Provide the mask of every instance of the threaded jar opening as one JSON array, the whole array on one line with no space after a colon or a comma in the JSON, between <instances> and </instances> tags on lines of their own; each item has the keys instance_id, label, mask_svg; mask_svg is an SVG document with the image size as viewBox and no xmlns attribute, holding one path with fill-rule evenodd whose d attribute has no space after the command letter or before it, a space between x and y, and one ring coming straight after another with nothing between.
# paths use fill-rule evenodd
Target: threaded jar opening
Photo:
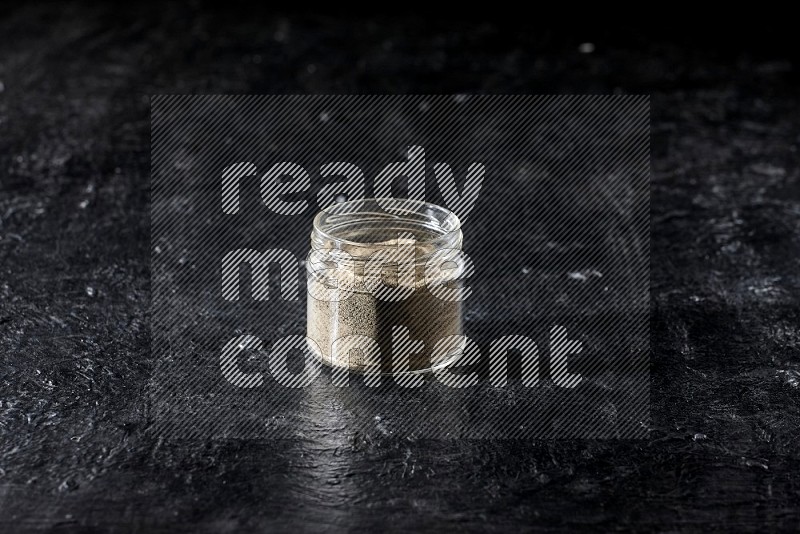
<instances>
[{"instance_id":1,"label":"threaded jar opening","mask_svg":"<svg viewBox=\"0 0 800 534\"><path fill-rule=\"evenodd\" d=\"M345 251L355 259L367 258L377 250L397 246L398 239L414 239L417 259L427 256L441 249L461 249L462 236L459 218L446 208L428 202L406 199L379 198L349 201L330 206L315 216L311 238L312 249L321 250L337 249Z\"/></svg>"}]
</instances>

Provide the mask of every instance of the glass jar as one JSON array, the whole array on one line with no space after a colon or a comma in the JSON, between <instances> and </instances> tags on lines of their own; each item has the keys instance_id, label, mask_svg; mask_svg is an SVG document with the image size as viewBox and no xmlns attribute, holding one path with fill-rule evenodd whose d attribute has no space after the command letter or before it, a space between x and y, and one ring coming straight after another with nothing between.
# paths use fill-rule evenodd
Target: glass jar
<instances>
[{"instance_id":1,"label":"glass jar","mask_svg":"<svg viewBox=\"0 0 800 534\"><path fill-rule=\"evenodd\" d=\"M385 198L350 201L336 204L319 213L314 220L311 236L311 249L306 264L308 286L307 307L307 336L309 347L318 359L331 366L359 371L379 368L382 373L418 372L446 365L463 349L462 321L463 278L468 269L462 252L462 233L457 215L442 207L422 201Z\"/></svg>"}]
</instances>

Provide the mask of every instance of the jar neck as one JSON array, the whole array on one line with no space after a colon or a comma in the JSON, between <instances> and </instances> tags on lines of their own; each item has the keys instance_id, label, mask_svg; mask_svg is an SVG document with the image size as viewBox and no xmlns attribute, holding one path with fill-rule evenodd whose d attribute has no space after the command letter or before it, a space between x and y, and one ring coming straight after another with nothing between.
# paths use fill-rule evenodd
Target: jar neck
<instances>
[{"instance_id":1,"label":"jar neck","mask_svg":"<svg viewBox=\"0 0 800 534\"><path fill-rule=\"evenodd\" d=\"M327 208L315 217L311 238L311 247L315 250L333 250L345 252L356 261L370 259L376 252L386 251L390 254L400 254L409 258L409 248L413 247L413 256L416 262L424 261L437 251L449 249L462 249L462 234L457 216L443 207L422 201L386 198L358 200L336 204Z\"/></svg>"}]
</instances>

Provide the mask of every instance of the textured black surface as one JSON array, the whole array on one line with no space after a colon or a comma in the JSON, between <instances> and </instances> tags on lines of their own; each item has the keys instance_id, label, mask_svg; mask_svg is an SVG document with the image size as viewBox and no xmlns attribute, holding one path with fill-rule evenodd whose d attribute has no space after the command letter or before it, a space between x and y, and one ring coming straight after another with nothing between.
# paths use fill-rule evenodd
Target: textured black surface
<instances>
[{"instance_id":1,"label":"textured black surface","mask_svg":"<svg viewBox=\"0 0 800 534\"><path fill-rule=\"evenodd\" d=\"M252 17L244 10L208 14L191 8L131 6L104 10L36 6L4 11L0 26L0 256L0 530L217 531L334 527L339 529L437 527L497 531L518 527L558 530L590 526L605 529L796 529L800 523L800 437L800 311L799 304L800 196L798 79L796 67L778 48L761 47L751 54L743 47L650 45L639 39L597 39L593 54L579 53L581 38L480 22L434 23L408 18L343 21L326 17ZM148 94L160 92L269 93L343 92L432 93L463 92L613 92L652 93L652 431L648 441L570 442L400 441L378 435L350 437L332 425L301 441L164 443L147 434L147 382L153 367L148 334L149 277L148 204L149 144Z\"/></svg>"}]
</instances>

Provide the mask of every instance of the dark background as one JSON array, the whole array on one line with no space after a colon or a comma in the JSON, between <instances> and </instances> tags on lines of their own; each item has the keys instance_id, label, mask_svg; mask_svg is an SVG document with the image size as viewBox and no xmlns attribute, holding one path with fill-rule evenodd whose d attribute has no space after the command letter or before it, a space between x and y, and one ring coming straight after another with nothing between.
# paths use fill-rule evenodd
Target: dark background
<instances>
[{"instance_id":1,"label":"dark background","mask_svg":"<svg viewBox=\"0 0 800 534\"><path fill-rule=\"evenodd\" d=\"M565 31L546 30L522 14L507 12L491 17L404 12L392 15L263 13L233 2L222 8L168 5L95 7L47 4L0 8L0 487L0 529L7 531L253 531L301 526L310 529L426 528L502 531L513 529L732 530L797 529L800 524L800 435L800 310L798 306L800 223L798 69L790 22L748 13L744 27L709 19L666 17L666 30L631 24L629 29L598 28L588 15ZM149 94L198 93L647 93L652 94L652 426L649 439L636 441L409 441L378 435L346 435L333 426L296 441L165 442L148 433L147 383L155 363L149 351ZM584 42L595 44L592 53L580 52Z\"/></svg>"}]
</instances>

